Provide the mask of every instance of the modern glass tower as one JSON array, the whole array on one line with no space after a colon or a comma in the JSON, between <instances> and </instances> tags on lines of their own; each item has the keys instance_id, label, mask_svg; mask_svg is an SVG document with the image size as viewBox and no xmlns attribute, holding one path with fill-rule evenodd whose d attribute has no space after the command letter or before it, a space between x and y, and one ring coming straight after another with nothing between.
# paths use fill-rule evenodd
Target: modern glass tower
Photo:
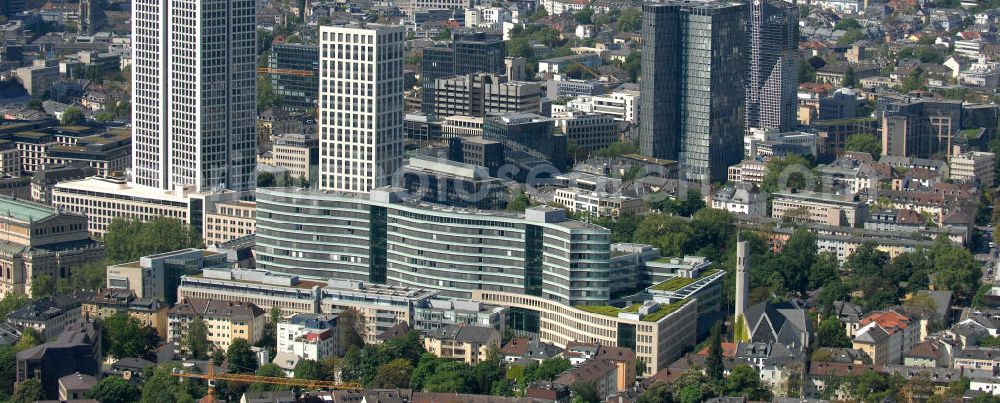
<instances>
[{"instance_id":1,"label":"modern glass tower","mask_svg":"<svg viewBox=\"0 0 1000 403\"><path fill-rule=\"evenodd\" d=\"M689 180L704 181L725 181L728 166L741 160L744 128L746 4L700 0L670 0L658 3L648 3L643 6L643 27L640 136L640 152L646 156L680 161L682 174Z\"/></svg>"},{"instance_id":2,"label":"modern glass tower","mask_svg":"<svg viewBox=\"0 0 1000 403\"><path fill-rule=\"evenodd\" d=\"M318 77L319 71L319 49L318 45L298 44L277 44L272 47L270 56L268 60L268 66L271 70L269 74L270 83L275 92L283 98L283 105L301 110L315 108L317 104L319 83Z\"/></svg>"},{"instance_id":3,"label":"modern glass tower","mask_svg":"<svg viewBox=\"0 0 1000 403\"><path fill-rule=\"evenodd\" d=\"M435 79L458 75L482 73L505 74L505 45L500 35L476 31L458 31L453 36L453 43L451 47L436 47L424 49L421 70L422 101L421 106L422 112L430 114L434 112L435 98L434 85Z\"/></svg>"},{"instance_id":4,"label":"modern glass tower","mask_svg":"<svg viewBox=\"0 0 1000 403\"><path fill-rule=\"evenodd\" d=\"M404 28L399 26L353 24L338 26L320 26L319 146L320 153L319 188L365 194L375 188L390 185L392 176L403 164L403 56Z\"/></svg>"},{"instance_id":5,"label":"modern glass tower","mask_svg":"<svg viewBox=\"0 0 1000 403\"><path fill-rule=\"evenodd\" d=\"M132 8L133 34L132 40L133 118L132 182L161 189L173 189L177 186L190 186L197 192L220 187L239 191L251 190L255 187L256 145L256 26L254 0L178 0L167 2L156 0L136 0Z\"/></svg>"},{"instance_id":6,"label":"modern glass tower","mask_svg":"<svg viewBox=\"0 0 1000 403\"><path fill-rule=\"evenodd\" d=\"M796 123L798 75L798 47L799 37L797 5L783 0L752 0L749 5L750 10L748 26L748 64L746 92L746 128L776 129L782 132L790 131Z\"/></svg>"}]
</instances>

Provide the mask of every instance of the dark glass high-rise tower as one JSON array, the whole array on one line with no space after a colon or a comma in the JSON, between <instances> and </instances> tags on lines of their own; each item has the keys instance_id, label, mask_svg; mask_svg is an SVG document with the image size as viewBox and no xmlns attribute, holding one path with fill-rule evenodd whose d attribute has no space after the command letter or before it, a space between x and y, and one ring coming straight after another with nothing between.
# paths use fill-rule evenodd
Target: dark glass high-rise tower
<instances>
[{"instance_id":1,"label":"dark glass high-rise tower","mask_svg":"<svg viewBox=\"0 0 1000 403\"><path fill-rule=\"evenodd\" d=\"M421 67L421 80L422 94L421 111L430 114L434 112L435 93L433 84L436 79L457 75L480 73L505 74L505 46L501 35L476 31L458 31L453 36L453 43L451 47L436 47L428 48L423 51L423 59Z\"/></svg>"},{"instance_id":2,"label":"dark glass high-rise tower","mask_svg":"<svg viewBox=\"0 0 1000 403\"><path fill-rule=\"evenodd\" d=\"M746 128L776 129L782 132L791 130L796 123L798 75L798 44L799 40L798 17L798 8L796 4L780 0L752 0L749 5L748 38L746 101Z\"/></svg>"},{"instance_id":3,"label":"dark glass high-rise tower","mask_svg":"<svg viewBox=\"0 0 1000 403\"><path fill-rule=\"evenodd\" d=\"M658 3L648 3L643 6L643 28L640 123L640 151L645 156L679 161L687 179L701 181L724 181L728 167L742 159L745 88L746 5L732 2L697 0L670 0Z\"/></svg>"}]
</instances>

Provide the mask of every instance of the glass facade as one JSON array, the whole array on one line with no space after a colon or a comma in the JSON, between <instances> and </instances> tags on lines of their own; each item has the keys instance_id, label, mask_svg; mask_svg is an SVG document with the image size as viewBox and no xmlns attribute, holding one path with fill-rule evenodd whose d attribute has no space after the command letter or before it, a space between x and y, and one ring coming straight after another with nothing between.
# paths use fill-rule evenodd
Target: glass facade
<instances>
[{"instance_id":1,"label":"glass facade","mask_svg":"<svg viewBox=\"0 0 1000 403\"><path fill-rule=\"evenodd\" d=\"M746 26L745 4L698 1L669 1L664 3L650 3L643 6L642 88L640 130L640 151L646 156L679 161L686 179L700 181L725 181L728 167L742 159L745 82L744 50Z\"/></svg>"},{"instance_id":2,"label":"glass facade","mask_svg":"<svg viewBox=\"0 0 1000 403\"><path fill-rule=\"evenodd\" d=\"M424 49L421 70L421 81L422 95L421 112L428 114L434 113L435 105L434 81L441 78L457 75L480 73L505 74L504 60L505 56L505 47L501 36L489 33L472 31L458 31L453 36L452 47L437 47Z\"/></svg>"},{"instance_id":3,"label":"glass facade","mask_svg":"<svg viewBox=\"0 0 1000 403\"><path fill-rule=\"evenodd\" d=\"M749 42L748 47L748 65L746 95L746 128L776 129L782 132L790 131L797 124L798 54L799 33L798 24L798 8L795 4L779 0L756 0L750 3L750 19L748 23Z\"/></svg>"},{"instance_id":4,"label":"glass facade","mask_svg":"<svg viewBox=\"0 0 1000 403\"><path fill-rule=\"evenodd\" d=\"M300 109L316 108L317 104L319 87L318 75L319 71L319 47L315 45L293 44L278 44L273 46L268 61L268 66L271 70L269 77L270 83L275 93L283 98L282 105Z\"/></svg>"}]
</instances>

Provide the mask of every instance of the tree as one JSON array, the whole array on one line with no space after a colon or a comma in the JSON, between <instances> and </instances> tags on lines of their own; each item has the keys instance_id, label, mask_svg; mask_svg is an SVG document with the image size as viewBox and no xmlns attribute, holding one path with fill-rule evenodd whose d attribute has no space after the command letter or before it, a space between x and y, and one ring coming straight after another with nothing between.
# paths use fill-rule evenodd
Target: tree
<instances>
[{"instance_id":1,"label":"tree","mask_svg":"<svg viewBox=\"0 0 1000 403\"><path fill-rule=\"evenodd\" d=\"M0 400L3 400L14 392L14 385L16 381L16 356L17 352L13 345L0 345Z\"/></svg>"},{"instance_id":2,"label":"tree","mask_svg":"<svg viewBox=\"0 0 1000 403\"><path fill-rule=\"evenodd\" d=\"M934 263L935 271L933 279L933 284L936 289L954 291L965 296L970 297L976 292L981 274L979 266L972 254L967 249L955 247L949 245L934 257Z\"/></svg>"},{"instance_id":3,"label":"tree","mask_svg":"<svg viewBox=\"0 0 1000 403\"><path fill-rule=\"evenodd\" d=\"M571 386L571 391L574 397L573 402L575 403L579 402L586 403L597 403L601 401L600 395L599 395L596 383L593 381L585 381L577 379Z\"/></svg>"},{"instance_id":4,"label":"tree","mask_svg":"<svg viewBox=\"0 0 1000 403\"><path fill-rule=\"evenodd\" d=\"M845 30L855 28L853 29L858 29L862 28L861 24L856 19L852 18L846 18L837 22L834 27L835 30Z\"/></svg>"},{"instance_id":5,"label":"tree","mask_svg":"<svg viewBox=\"0 0 1000 403\"><path fill-rule=\"evenodd\" d=\"M461 362L446 359L436 365L436 371L424 379L424 390L428 392L471 393L472 391L469 375L469 366Z\"/></svg>"},{"instance_id":6,"label":"tree","mask_svg":"<svg viewBox=\"0 0 1000 403\"><path fill-rule=\"evenodd\" d=\"M820 289L832 282L839 279L839 262L836 255L828 250L818 254L812 265L809 269L808 282L807 289L814 290Z\"/></svg>"},{"instance_id":7,"label":"tree","mask_svg":"<svg viewBox=\"0 0 1000 403\"><path fill-rule=\"evenodd\" d=\"M172 376L172 370L178 368L179 364L167 364L155 368L149 371L144 377L146 380L142 388L142 394L140 399L140 403L165 403L194 402L193 396L204 396L205 390L199 383L193 382L180 382L178 377Z\"/></svg>"},{"instance_id":8,"label":"tree","mask_svg":"<svg viewBox=\"0 0 1000 403\"><path fill-rule=\"evenodd\" d=\"M5 318L12 312L27 304L27 299L22 295L8 292L0 301L0 317Z\"/></svg>"},{"instance_id":9,"label":"tree","mask_svg":"<svg viewBox=\"0 0 1000 403\"><path fill-rule=\"evenodd\" d=\"M80 108L73 106L71 106L64 110L61 115L60 120L61 125L66 126L73 125L77 125L81 123L85 120L85 116Z\"/></svg>"},{"instance_id":10,"label":"tree","mask_svg":"<svg viewBox=\"0 0 1000 403\"><path fill-rule=\"evenodd\" d=\"M38 98L33 98L27 102L26 107L37 111L44 111L43 102L43 100Z\"/></svg>"},{"instance_id":11,"label":"tree","mask_svg":"<svg viewBox=\"0 0 1000 403\"><path fill-rule=\"evenodd\" d=\"M630 82L636 83L641 74L641 53L637 51L632 51L626 58L624 65L625 70L629 76Z\"/></svg>"},{"instance_id":12,"label":"tree","mask_svg":"<svg viewBox=\"0 0 1000 403\"><path fill-rule=\"evenodd\" d=\"M815 82L816 70L808 61L804 60L800 60L799 65L799 80L802 82Z\"/></svg>"},{"instance_id":13,"label":"tree","mask_svg":"<svg viewBox=\"0 0 1000 403\"><path fill-rule=\"evenodd\" d=\"M187 335L184 337L183 344L191 356L196 359L207 359L211 346L208 341L207 337L208 331L206 325L201 317L197 317L189 324Z\"/></svg>"},{"instance_id":14,"label":"tree","mask_svg":"<svg viewBox=\"0 0 1000 403\"><path fill-rule=\"evenodd\" d=\"M865 34L859 29L855 28L851 28L846 31L844 35L837 40L837 44L843 46L850 45L863 39L865 39ZM850 86L856 85L856 81L852 81ZM847 86L846 74L845 76L844 85ZM853 68L849 68L849 70Z\"/></svg>"},{"instance_id":15,"label":"tree","mask_svg":"<svg viewBox=\"0 0 1000 403\"><path fill-rule=\"evenodd\" d=\"M816 342L819 346L826 347L851 347L851 341L846 332L845 326L834 315L828 315L825 319L820 322L816 330Z\"/></svg>"},{"instance_id":16,"label":"tree","mask_svg":"<svg viewBox=\"0 0 1000 403\"><path fill-rule=\"evenodd\" d=\"M636 403L673 403L673 396L671 386L661 381L656 381L637 398Z\"/></svg>"},{"instance_id":17,"label":"tree","mask_svg":"<svg viewBox=\"0 0 1000 403\"><path fill-rule=\"evenodd\" d=\"M70 293L81 290L86 291L96 291L106 286L106 274L107 268L110 264L106 260L102 259L97 261L91 261L79 266L70 267L68 277L56 279L55 293L60 295Z\"/></svg>"},{"instance_id":18,"label":"tree","mask_svg":"<svg viewBox=\"0 0 1000 403\"><path fill-rule=\"evenodd\" d=\"M375 377L373 381L375 388L409 388L411 375L414 369L413 365L408 359L398 358L379 366Z\"/></svg>"},{"instance_id":19,"label":"tree","mask_svg":"<svg viewBox=\"0 0 1000 403\"><path fill-rule=\"evenodd\" d=\"M317 361L306 359L299 362L294 369L294 378L299 379L320 380L324 379L324 375L322 367Z\"/></svg>"},{"instance_id":20,"label":"tree","mask_svg":"<svg viewBox=\"0 0 1000 403\"><path fill-rule=\"evenodd\" d=\"M275 187L275 177L272 173L268 172L260 172L257 177L257 187L260 188Z\"/></svg>"},{"instance_id":21,"label":"tree","mask_svg":"<svg viewBox=\"0 0 1000 403\"><path fill-rule=\"evenodd\" d=\"M275 92L267 75L260 75L257 79L257 107L258 113L268 109L283 102L283 97Z\"/></svg>"},{"instance_id":22,"label":"tree","mask_svg":"<svg viewBox=\"0 0 1000 403\"><path fill-rule=\"evenodd\" d=\"M256 354L252 351L251 346L247 340L242 338L237 338L232 342L227 350L227 357L230 370L239 373L252 373L256 371L258 366Z\"/></svg>"},{"instance_id":23,"label":"tree","mask_svg":"<svg viewBox=\"0 0 1000 403\"><path fill-rule=\"evenodd\" d=\"M139 391L128 381L120 377L113 376L109 376L104 378L87 393L87 397L105 403L130 403L138 401L140 397Z\"/></svg>"},{"instance_id":24,"label":"tree","mask_svg":"<svg viewBox=\"0 0 1000 403\"><path fill-rule=\"evenodd\" d=\"M283 369L277 365L272 363L266 363L268 364L261 365L256 372L256 375L260 376L282 378L287 377ZM282 385L259 383L254 383L249 386L248 390L253 391L276 391L289 389L289 387ZM323 379L327 379L325 376Z\"/></svg>"},{"instance_id":25,"label":"tree","mask_svg":"<svg viewBox=\"0 0 1000 403\"><path fill-rule=\"evenodd\" d=\"M144 256L189 248L203 247L199 232L194 228L175 218L158 217L150 221L144 222L138 220L114 219L109 226L108 231L104 238L107 259L112 264L135 261Z\"/></svg>"},{"instance_id":26,"label":"tree","mask_svg":"<svg viewBox=\"0 0 1000 403\"><path fill-rule=\"evenodd\" d=\"M812 172L812 163L803 157L798 155L790 155L785 157L777 157L770 159L767 163L761 189L767 192L773 192L789 188L811 190L815 188L815 177Z\"/></svg>"},{"instance_id":27,"label":"tree","mask_svg":"<svg viewBox=\"0 0 1000 403\"><path fill-rule=\"evenodd\" d=\"M452 39L452 31L450 27L445 27L433 36L432 39L438 41L447 41Z\"/></svg>"},{"instance_id":28,"label":"tree","mask_svg":"<svg viewBox=\"0 0 1000 403\"><path fill-rule=\"evenodd\" d=\"M594 12L592 8L588 5L583 8L575 13L574 12L574 17L575 21L579 24L593 24L592 17L594 16Z\"/></svg>"},{"instance_id":29,"label":"tree","mask_svg":"<svg viewBox=\"0 0 1000 403\"><path fill-rule=\"evenodd\" d=\"M845 87L852 88L858 85L858 78L853 66L848 66L844 74L842 85ZM842 39L848 38L848 35L845 35ZM853 43L857 39L851 41L847 43ZM849 35L852 31L848 31Z\"/></svg>"},{"instance_id":30,"label":"tree","mask_svg":"<svg viewBox=\"0 0 1000 403\"><path fill-rule=\"evenodd\" d=\"M723 381L723 375L725 370L722 353L722 348L721 325L717 322L712 328L710 337L708 355L706 359L706 375L710 378L719 381Z\"/></svg>"},{"instance_id":31,"label":"tree","mask_svg":"<svg viewBox=\"0 0 1000 403\"><path fill-rule=\"evenodd\" d=\"M52 276L46 275L40 275L32 278L30 290L32 299L41 299L49 297L53 295L55 291L55 282Z\"/></svg>"},{"instance_id":32,"label":"tree","mask_svg":"<svg viewBox=\"0 0 1000 403\"><path fill-rule=\"evenodd\" d=\"M511 199L507 204L507 211L517 211L522 212L526 209L531 205L530 199L528 197L523 191L517 190Z\"/></svg>"},{"instance_id":33,"label":"tree","mask_svg":"<svg viewBox=\"0 0 1000 403\"><path fill-rule=\"evenodd\" d=\"M617 22L617 29L622 32L636 32L641 28L642 16L641 11L637 8L625 8L620 12Z\"/></svg>"},{"instance_id":34,"label":"tree","mask_svg":"<svg viewBox=\"0 0 1000 403\"><path fill-rule=\"evenodd\" d=\"M530 44L526 38L512 38L505 43L507 57L514 57L531 58L533 55L533 51Z\"/></svg>"},{"instance_id":35,"label":"tree","mask_svg":"<svg viewBox=\"0 0 1000 403\"><path fill-rule=\"evenodd\" d=\"M10 401L13 403L33 403L36 401L45 399L45 392L41 383L38 379L32 378L18 383L15 387L15 391Z\"/></svg>"},{"instance_id":36,"label":"tree","mask_svg":"<svg viewBox=\"0 0 1000 403\"><path fill-rule=\"evenodd\" d=\"M877 155L881 154L882 151L880 142L873 135L867 134L853 134L848 137L845 143L845 149L848 151L862 152Z\"/></svg>"},{"instance_id":37,"label":"tree","mask_svg":"<svg viewBox=\"0 0 1000 403\"><path fill-rule=\"evenodd\" d=\"M616 158L626 154L633 154L639 152L637 143L620 141L603 148L596 150L591 153L594 157L609 158Z\"/></svg>"},{"instance_id":38,"label":"tree","mask_svg":"<svg viewBox=\"0 0 1000 403\"><path fill-rule=\"evenodd\" d=\"M751 401L771 401L771 391L761 383L760 377L755 369L747 365L737 365L732 371L727 379L726 394L730 396L742 396Z\"/></svg>"},{"instance_id":39,"label":"tree","mask_svg":"<svg viewBox=\"0 0 1000 403\"><path fill-rule=\"evenodd\" d=\"M352 347L360 348L365 346L366 326L364 315L356 309L349 308L341 312L338 322L339 326L345 329L341 334L341 346L348 350Z\"/></svg>"},{"instance_id":40,"label":"tree","mask_svg":"<svg viewBox=\"0 0 1000 403\"><path fill-rule=\"evenodd\" d=\"M17 343L15 343L14 347L17 352L20 352L41 344L44 342L44 336L39 331L33 328L27 327L22 330L21 335Z\"/></svg>"},{"instance_id":41,"label":"tree","mask_svg":"<svg viewBox=\"0 0 1000 403\"><path fill-rule=\"evenodd\" d=\"M103 338L108 354L116 358L137 357L142 357L158 345L159 341L154 329L145 325L139 320L123 312L118 312L107 319L102 327L103 331Z\"/></svg>"}]
</instances>

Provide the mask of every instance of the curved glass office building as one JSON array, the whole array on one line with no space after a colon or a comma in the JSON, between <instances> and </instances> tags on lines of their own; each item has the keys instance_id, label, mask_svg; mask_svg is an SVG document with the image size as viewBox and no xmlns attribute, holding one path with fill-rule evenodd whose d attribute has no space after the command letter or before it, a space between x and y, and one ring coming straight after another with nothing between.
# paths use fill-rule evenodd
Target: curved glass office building
<instances>
[{"instance_id":1,"label":"curved glass office building","mask_svg":"<svg viewBox=\"0 0 1000 403\"><path fill-rule=\"evenodd\" d=\"M602 227L567 219L564 210L547 207L529 208L524 214L458 208L425 203L396 189L380 188L367 195L287 188L258 189L257 198L257 268L312 278L361 280L376 283L420 287L439 291L441 295L469 298L473 290L499 291L531 295L570 305L608 304L610 295L609 269L610 231Z\"/></svg>"}]
</instances>

